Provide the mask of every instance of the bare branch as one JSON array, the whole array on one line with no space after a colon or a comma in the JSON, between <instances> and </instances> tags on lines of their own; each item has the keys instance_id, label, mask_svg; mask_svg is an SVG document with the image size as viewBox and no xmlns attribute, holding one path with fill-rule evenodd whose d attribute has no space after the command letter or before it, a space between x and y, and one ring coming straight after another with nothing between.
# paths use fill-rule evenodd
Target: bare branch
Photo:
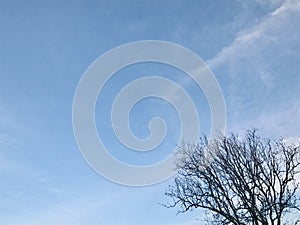
<instances>
[{"instance_id":1,"label":"bare branch","mask_svg":"<svg viewBox=\"0 0 300 225\"><path fill-rule=\"evenodd\" d=\"M281 140L272 142L268 139L263 139L257 135L257 131L254 129L247 131L244 140L240 140L238 136L233 134L229 137L221 136L217 139L209 143L206 137L201 138L199 144L184 144L179 150L177 165L180 169L172 184L166 193L174 202L166 207L174 207L179 206L179 212L185 212L198 208L202 208L208 210L212 215L210 222L212 224L223 224L246 225L250 224L261 225L279 225L283 224L283 217L292 210L299 210L297 192L299 184L295 177L300 171L300 158L299 147L292 145L287 145ZM218 154L210 165L205 167L206 162L210 152L218 152ZM295 221L294 224L300 223Z\"/></svg>"}]
</instances>

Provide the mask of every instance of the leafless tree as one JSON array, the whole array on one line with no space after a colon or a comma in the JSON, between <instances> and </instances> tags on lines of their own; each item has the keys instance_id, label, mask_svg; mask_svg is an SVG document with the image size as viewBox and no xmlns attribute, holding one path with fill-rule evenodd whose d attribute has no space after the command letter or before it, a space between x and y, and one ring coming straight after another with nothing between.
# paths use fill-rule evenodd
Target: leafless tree
<instances>
[{"instance_id":1,"label":"leafless tree","mask_svg":"<svg viewBox=\"0 0 300 225\"><path fill-rule=\"evenodd\" d=\"M246 132L245 138L241 140L237 135L221 136L212 142L208 142L207 138L203 137L197 145L190 144L186 144L181 147L179 156L178 165L180 169L166 193L173 201L166 207L179 207L179 212L186 212L198 208L206 209L209 213L211 218L206 221L212 224L257 225L263 225L300 224L299 196L297 192L299 185L299 178L297 181L297 175L300 171L300 159L299 146L286 144L283 140L272 141L259 137L255 128ZM212 152L217 152L212 162L206 166L207 159Z\"/></svg>"}]
</instances>

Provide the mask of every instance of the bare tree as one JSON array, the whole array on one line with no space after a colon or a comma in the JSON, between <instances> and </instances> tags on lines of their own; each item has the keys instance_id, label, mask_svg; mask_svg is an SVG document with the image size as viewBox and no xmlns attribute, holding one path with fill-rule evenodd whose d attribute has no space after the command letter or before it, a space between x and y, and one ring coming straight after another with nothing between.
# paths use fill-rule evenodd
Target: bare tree
<instances>
[{"instance_id":1,"label":"bare tree","mask_svg":"<svg viewBox=\"0 0 300 225\"><path fill-rule=\"evenodd\" d=\"M178 165L180 169L172 184L166 192L166 195L172 198L173 202L165 206L170 207L180 206L179 212L186 212L198 208L206 209L211 215L207 222L212 224L257 225L263 225L300 224L300 217L298 204L297 191L299 185L299 181L296 177L300 170L300 159L299 146L293 145L288 145L282 140L272 142L268 139L264 139L257 135L257 131L253 129L247 132L244 139L240 140L238 136L233 134L228 137L222 136L210 143L205 137L201 139L198 145L186 144L181 147L179 156ZM210 152L217 152L213 161L208 165L206 165Z\"/></svg>"}]
</instances>

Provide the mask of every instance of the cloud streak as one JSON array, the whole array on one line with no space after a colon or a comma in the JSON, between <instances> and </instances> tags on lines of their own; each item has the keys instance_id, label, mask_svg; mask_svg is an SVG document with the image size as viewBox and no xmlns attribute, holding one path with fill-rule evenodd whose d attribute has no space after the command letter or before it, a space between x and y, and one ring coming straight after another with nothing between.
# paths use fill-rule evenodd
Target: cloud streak
<instances>
[{"instance_id":1,"label":"cloud streak","mask_svg":"<svg viewBox=\"0 0 300 225\"><path fill-rule=\"evenodd\" d=\"M282 5L267 15L257 24L252 27L243 30L239 34L235 39L230 45L225 47L218 53L217 53L215 57L211 59L207 62L210 67L214 68L222 64L227 63L235 59L244 56L252 57L253 48L262 48L261 44L256 47L255 46L260 39L265 38L273 41L275 37L270 36L268 33L272 28L281 24L280 20L285 16L293 12L300 12L300 2L296 0L287 0L282 3Z\"/></svg>"},{"instance_id":2,"label":"cloud streak","mask_svg":"<svg viewBox=\"0 0 300 225\"><path fill-rule=\"evenodd\" d=\"M264 16L254 25L245 28L239 32L236 38L232 41L230 45L224 47L212 58L208 60L208 64L221 80L227 83L223 87L229 116L229 128L240 131L254 125L260 128L262 127L269 132L268 134L286 135L290 137L296 136L298 124L297 120L300 114L298 109L299 103L296 83L300 82L296 72L291 69L291 66L297 67L293 60L297 59L299 52L299 37L300 29L297 25L300 20L300 2L295 0L288 0L282 2L280 6Z\"/></svg>"}]
</instances>

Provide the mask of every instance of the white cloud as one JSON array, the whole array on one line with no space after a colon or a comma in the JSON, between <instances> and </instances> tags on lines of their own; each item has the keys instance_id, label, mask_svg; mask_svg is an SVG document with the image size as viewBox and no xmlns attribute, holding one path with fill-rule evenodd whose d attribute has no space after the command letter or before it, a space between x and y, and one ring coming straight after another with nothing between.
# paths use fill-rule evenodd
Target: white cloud
<instances>
[{"instance_id":1,"label":"white cloud","mask_svg":"<svg viewBox=\"0 0 300 225\"><path fill-rule=\"evenodd\" d=\"M252 117L248 118L244 118L244 120L239 120L232 122L230 131L233 132L244 133L244 131L252 126L254 126L260 130L264 134L275 139L280 138L285 138L287 142L291 143L292 142L299 142L300 140L298 136L299 132L300 122L300 102L298 101L291 100L286 103L290 107L281 109L281 107L277 108L271 108L266 110L262 110L258 112Z\"/></svg>"},{"instance_id":2,"label":"white cloud","mask_svg":"<svg viewBox=\"0 0 300 225\"><path fill-rule=\"evenodd\" d=\"M284 139L284 140L287 144L291 144L300 145L300 136L298 137L289 137Z\"/></svg>"},{"instance_id":3,"label":"white cloud","mask_svg":"<svg viewBox=\"0 0 300 225\"><path fill-rule=\"evenodd\" d=\"M51 224L70 225L74 225L85 224L90 222L94 224L96 223L94 219L100 220L111 206L121 198L124 193L121 191L112 195L108 195L104 198L100 197L96 194L92 193L88 193L77 196L73 196L73 199L69 198L53 204L46 204L41 208L36 208L33 212L29 212L23 215L22 221L16 218L11 218L10 221L5 221L7 225L44 225Z\"/></svg>"},{"instance_id":4,"label":"white cloud","mask_svg":"<svg viewBox=\"0 0 300 225\"><path fill-rule=\"evenodd\" d=\"M278 5L281 1L276 1L277 8L273 7L272 11L264 16L253 25L243 28L231 44L221 49L212 59L208 60L208 64L216 74L218 78L222 78L225 85L221 85L225 94L225 100L227 105L228 115L228 128L234 132L247 129L252 126L257 126L271 135L288 137L297 136L297 130L300 126L299 96L297 93L297 84L300 80L295 71L297 68L297 59L300 52L300 27L296 25L300 22L300 1L294 0L287 0ZM261 0L260 4L271 4L270 1Z\"/></svg>"},{"instance_id":5,"label":"white cloud","mask_svg":"<svg viewBox=\"0 0 300 225\"><path fill-rule=\"evenodd\" d=\"M230 45L225 47L213 58L208 61L208 65L213 68L217 67L221 64L230 63L234 60L238 59L242 57L247 57L251 58L255 49L261 49L266 42L262 42L258 43L257 41L263 39L263 38L271 41L277 38L270 36L269 31L273 29L273 27L278 26L282 26L282 17L294 11L300 11L300 2L296 0L288 0L283 2L283 4L272 12L264 17L259 23L252 27L244 29L240 33L236 38Z\"/></svg>"},{"instance_id":6,"label":"white cloud","mask_svg":"<svg viewBox=\"0 0 300 225\"><path fill-rule=\"evenodd\" d=\"M300 1L296 0L287 0L286 2L285 0L281 7L278 8L270 14L273 16L275 16L285 12L289 10L299 10L300 8Z\"/></svg>"}]
</instances>

